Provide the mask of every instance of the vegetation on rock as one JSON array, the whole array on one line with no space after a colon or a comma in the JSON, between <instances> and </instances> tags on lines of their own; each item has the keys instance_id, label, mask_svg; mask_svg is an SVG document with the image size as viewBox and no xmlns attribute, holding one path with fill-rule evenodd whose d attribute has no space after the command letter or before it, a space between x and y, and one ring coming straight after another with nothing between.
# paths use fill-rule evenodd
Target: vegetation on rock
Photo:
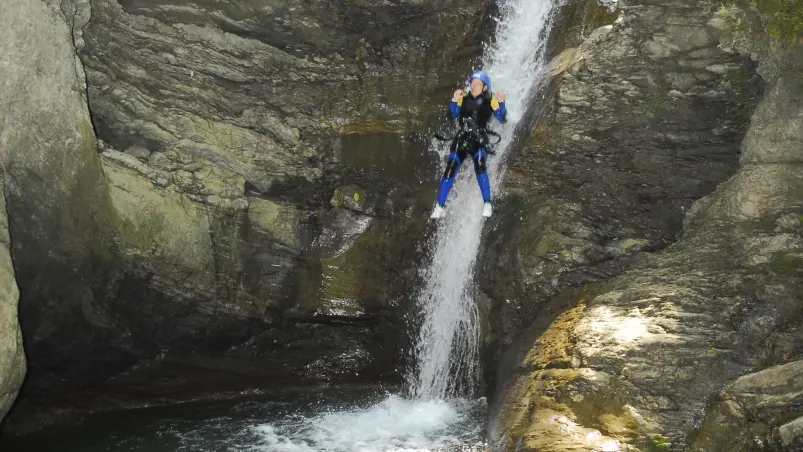
<instances>
[{"instance_id":1,"label":"vegetation on rock","mask_svg":"<svg viewBox=\"0 0 803 452\"><path fill-rule=\"evenodd\" d=\"M720 4L720 12L723 18L729 22L729 31L740 31L746 29L742 18L735 14L729 12L731 7L750 9L754 8L766 18L765 28L768 36L779 42L788 43L796 43L803 42L803 3L799 0L736 0L731 2Z\"/></svg>"},{"instance_id":2,"label":"vegetation on rock","mask_svg":"<svg viewBox=\"0 0 803 452\"><path fill-rule=\"evenodd\" d=\"M751 0L751 5L755 7L765 15L768 19L767 30L770 36L781 39L799 41L803 38L803 3L799 0Z\"/></svg>"}]
</instances>

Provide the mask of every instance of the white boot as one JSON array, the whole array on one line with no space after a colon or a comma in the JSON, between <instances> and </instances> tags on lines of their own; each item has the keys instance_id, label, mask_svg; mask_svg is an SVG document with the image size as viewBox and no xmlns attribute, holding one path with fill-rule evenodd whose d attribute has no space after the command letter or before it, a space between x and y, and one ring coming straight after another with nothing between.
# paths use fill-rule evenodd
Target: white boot
<instances>
[{"instance_id":1,"label":"white boot","mask_svg":"<svg viewBox=\"0 0 803 452\"><path fill-rule=\"evenodd\" d=\"M445 210L443 205L442 207L441 205L436 203L435 207L430 217L430 219L438 219L442 218L445 214Z\"/></svg>"},{"instance_id":2,"label":"white boot","mask_svg":"<svg viewBox=\"0 0 803 452\"><path fill-rule=\"evenodd\" d=\"M492 216L492 205L490 201L486 201L484 204L482 215L487 218Z\"/></svg>"}]
</instances>

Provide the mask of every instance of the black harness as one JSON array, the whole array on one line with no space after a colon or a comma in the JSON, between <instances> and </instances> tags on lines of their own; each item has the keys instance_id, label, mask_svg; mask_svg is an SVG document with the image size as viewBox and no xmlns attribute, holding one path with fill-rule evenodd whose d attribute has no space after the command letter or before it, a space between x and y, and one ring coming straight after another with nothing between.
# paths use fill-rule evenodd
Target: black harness
<instances>
[{"instance_id":1,"label":"black harness","mask_svg":"<svg viewBox=\"0 0 803 452\"><path fill-rule=\"evenodd\" d=\"M496 152L488 149L489 145L492 146L497 144L502 140L499 134L487 129L486 125L488 121L493 114L490 104L491 94L485 91L480 97L476 98L472 97L465 99L466 103L461 106L461 115L458 117L459 129L453 136L446 137L438 133L433 134L435 138L441 141L451 141L457 144L455 148L473 142L484 148L487 154L492 155ZM489 135L497 138L495 142L490 144Z\"/></svg>"},{"instance_id":2,"label":"black harness","mask_svg":"<svg viewBox=\"0 0 803 452\"><path fill-rule=\"evenodd\" d=\"M466 130L461 128L454 134L450 136L444 136L436 132L433 136L437 139L444 142L457 140L458 145L465 142L474 141L482 144L487 154L494 155L496 151L492 151L487 147L497 145L501 140L501 136L497 133L489 130L475 131ZM492 136L496 138L496 142L490 143L488 136Z\"/></svg>"}]
</instances>

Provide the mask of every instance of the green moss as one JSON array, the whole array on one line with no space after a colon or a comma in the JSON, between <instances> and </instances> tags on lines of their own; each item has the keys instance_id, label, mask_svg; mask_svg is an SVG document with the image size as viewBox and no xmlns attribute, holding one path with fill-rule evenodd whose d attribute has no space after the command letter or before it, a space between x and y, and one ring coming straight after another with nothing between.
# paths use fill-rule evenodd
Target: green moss
<instances>
[{"instance_id":1,"label":"green moss","mask_svg":"<svg viewBox=\"0 0 803 452\"><path fill-rule=\"evenodd\" d=\"M119 225L120 227L120 237L121 243L124 248L138 248L148 243L150 237L147 230L145 228L141 228L134 224L132 220L128 218L122 218Z\"/></svg>"},{"instance_id":2,"label":"green moss","mask_svg":"<svg viewBox=\"0 0 803 452\"><path fill-rule=\"evenodd\" d=\"M743 91L747 84L747 77L745 73L741 71L734 71L726 74L726 79L730 85L732 89L739 91Z\"/></svg>"},{"instance_id":3,"label":"green moss","mask_svg":"<svg viewBox=\"0 0 803 452\"><path fill-rule=\"evenodd\" d=\"M422 126L421 122L411 118L406 118L400 115L392 115L381 119L373 117L361 121L344 124L339 128L338 133L343 134L361 133L388 132L401 133L410 130L414 130L416 126Z\"/></svg>"},{"instance_id":4,"label":"green moss","mask_svg":"<svg viewBox=\"0 0 803 452\"><path fill-rule=\"evenodd\" d=\"M644 113L653 114L657 112L666 101L663 95L659 93L654 93L649 95L645 101L640 105L641 109Z\"/></svg>"},{"instance_id":5,"label":"green moss","mask_svg":"<svg viewBox=\"0 0 803 452\"><path fill-rule=\"evenodd\" d=\"M672 449L671 444L668 438L660 434L655 434L648 437L644 437L640 440L636 442L636 445L641 452L667 452Z\"/></svg>"},{"instance_id":6,"label":"green moss","mask_svg":"<svg viewBox=\"0 0 803 452\"><path fill-rule=\"evenodd\" d=\"M348 207L362 209L365 204L366 194L365 190L353 184L336 188L332 197L332 207L341 207L345 205Z\"/></svg>"},{"instance_id":7,"label":"green moss","mask_svg":"<svg viewBox=\"0 0 803 452\"><path fill-rule=\"evenodd\" d=\"M320 296L305 302L307 308L320 309L337 309L348 315L354 315L367 308L372 308L387 299L388 282L386 277L388 268L384 261L384 256L388 255L383 239L386 233L386 225L373 222L352 247L343 253L330 259L321 259L320 264L321 273L319 276Z\"/></svg>"},{"instance_id":8,"label":"green moss","mask_svg":"<svg viewBox=\"0 0 803 452\"><path fill-rule=\"evenodd\" d=\"M333 199L333 201L334 207L338 207L342 206L345 198L344 191L340 189L339 189L334 192Z\"/></svg>"},{"instance_id":9,"label":"green moss","mask_svg":"<svg viewBox=\"0 0 803 452\"><path fill-rule=\"evenodd\" d=\"M751 4L762 12L768 18L767 29L768 33L773 37L785 40L791 40L797 42L803 40L803 3L799 0L752 0Z\"/></svg>"},{"instance_id":10,"label":"green moss","mask_svg":"<svg viewBox=\"0 0 803 452\"><path fill-rule=\"evenodd\" d=\"M725 4L720 4L720 14L728 23L726 31L733 31L744 30L745 26L742 18L727 13L728 7L732 5L742 8L755 7L766 19L766 30L768 35L775 40L785 42L803 42L803 1L799 0L733 0Z\"/></svg>"},{"instance_id":11,"label":"green moss","mask_svg":"<svg viewBox=\"0 0 803 452\"><path fill-rule=\"evenodd\" d=\"M648 449L650 452L669 451L671 448L671 444L666 437L659 434L651 437L649 442Z\"/></svg>"},{"instance_id":12,"label":"green moss","mask_svg":"<svg viewBox=\"0 0 803 452\"><path fill-rule=\"evenodd\" d=\"M579 2L575 2L565 9L562 13L562 17L557 22L563 24L555 37L555 48L559 51L569 48L578 46L592 31L602 26L613 24L620 12L618 6L614 11L610 11L606 6L602 5L596 0L587 0Z\"/></svg>"},{"instance_id":13,"label":"green moss","mask_svg":"<svg viewBox=\"0 0 803 452\"><path fill-rule=\"evenodd\" d=\"M769 262L770 267L777 272L785 273L788 272L803 272L803 254L799 253L793 253L785 251L780 251L773 254Z\"/></svg>"},{"instance_id":14,"label":"green moss","mask_svg":"<svg viewBox=\"0 0 803 452\"><path fill-rule=\"evenodd\" d=\"M544 119L537 124L530 134L530 142L532 150L537 153L550 149L550 135L551 129L549 124Z\"/></svg>"}]
</instances>

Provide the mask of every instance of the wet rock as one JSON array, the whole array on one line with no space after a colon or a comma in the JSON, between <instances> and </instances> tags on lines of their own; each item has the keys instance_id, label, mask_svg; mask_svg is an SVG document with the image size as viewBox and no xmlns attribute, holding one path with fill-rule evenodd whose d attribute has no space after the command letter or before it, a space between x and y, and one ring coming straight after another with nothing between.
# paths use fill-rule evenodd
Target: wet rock
<instances>
[{"instance_id":1,"label":"wet rock","mask_svg":"<svg viewBox=\"0 0 803 452\"><path fill-rule=\"evenodd\" d=\"M411 230L396 244L385 239L396 227L391 220L366 216L344 209L336 209L337 217L343 222L339 225L348 229L351 233L337 234L345 239L320 244L320 248L312 248L320 258L311 269L313 283L308 287L298 307L318 316L328 312L344 315L362 316L367 313L377 313L385 307L397 306L401 299L405 299L404 289L415 281L415 267L400 267L394 256L403 256L407 259L417 259L417 249L409 244L417 238L414 234L423 232L418 230ZM326 232L318 236L317 240L336 236Z\"/></svg>"},{"instance_id":2,"label":"wet rock","mask_svg":"<svg viewBox=\"0 0 803 452\"><path fill-rule=\"evenodd\" d=\"M510 358L520 375L512 378L497 401L500 411L495 420L495 435L510 451L518 438L547 436L555 425L533 423L559 403L560 413L573 423L567 429L570 435L584 434L588 429L597 429L605 440L644 448L656 437L665 438L672 450L683 448L710 396L728 381L750 370L800 355L803 342L799 322L802 314L799 264L776 260L733 268L733 261L749 262L755 251L747 248L749 241L734 228L719 238L720 229L685 239L667 250L649 258L648 263L601 287L574 295L563 306L550 303L539 317L547 317L532 327L525 337L538 337L535 345L525 340L521 346L529 358ZM764 425L775 421L758 421L752 416L743 424L726 423L716 410L708 409L710 420L705 421L707 435L721 438L701 441L699 450L748 450L735 442L773 431ZM555 388L563 388L565 377L557 378L548 372L555 367L569 370L573 381L584 376L595 384L577 387L577 383L556 394ZM626 431L605 425L601 419L620 418L624 409L635 414ZM598 374L616 375L615 384L603 384ZM565 339L546 347L546 341L561 331ZM794 419L794 409L778 408L789 415L776 421L786 422ZM800 236L788 246L800 250ZM779 378L773 384L785 384L795 379ZM545 450L572 450L554 446L543 446Z\"/></svg>"},{"instance_id":3,"label":"wet rock","mask_svg":"<svg viewBox=\"0 0 803 452\"><path fill-rule=\"evenodd\" d=\"M366 204L366 194L365 190L355 185L336 188L330 204L335 208L344 207L351 210L364 213Z\"/></svg>"},{"instance_id":4,"label":"wet rock","mask_svg":"<svg viewBox=\"0 0 803 452\"><path fill-rule=\"evenodd\" d=\"M120 249L134 264L147 266L161 263L160 267L152 267L153 271L166 278L176 269L189 269L198 276L187 281L188 287L176 287L178 293L192 293L202 284L208 287L214 281L214 268L209 219L203 207L180 193L166 189L161 191L154 189L148 181L107 159L104 169L113 206L120 222Z\"/></svg>"},{"instance_id":5,"label":"wet rock","mask_svg":"<svg viewBox=\"0 0 803 452\"><path fill-rule=\"evenodd\" d=\"M193 173L210 164L221 172L224 181L241 177L263 193L285 181L298 179L316 181L331 158L329 141L341 128L371 116L375 121L394 120L409 123L414 116L431 115L433 108L442 109L442 102L430 102L430 91L447 72L452 45L470 37L477 25L471 17L482 18L483 2L460 6L460 14L447 4L435 6L409 2L371 6L347 3L320 8L293 2L279 2L269 7L251 2L232 4L200 4L177 10L159 1L92 0L92 17L81 33L85 44L79 51L87 71L90 105L100 138L121 150L136 146L165 156L155 168ZM364 30L399 29L392 39ZM441 16L454 26L437 26L432 16ZM213 184L197 180L199 191ZM243 196L235 183L231 197ZM436 76L423 77L424 68ZM386 105L385 111L376 110L378 105Z\"/></svg>"},{"instance_id":6,"label":"wet rock","mask_svg":"<svg viewBox=\"0 0 803 452\"><path fill-rule=\"evenodd\" d=\"M243 383L232 375L259 375L261 384L332 384L346 380L395 379L403 332L396 325L420 255L414 239L423 236L425 211L431 203L432 187L420 182L431 161L420 141L410 132L444 114L444 93L469 70L488 22L489 2L424 4L419 2L304 5L297 2L209 2L179 8L161 1L64 0L46 2L53 10L35 26L49 28L22 50L45 75L20 71L6 80L27 80L32 92L12 93L11 104L33 93L29 106L9 124L18 151L9 162L6 190L18 281L22 289L21 318L31 364L28 397L19 404L10 426L34 425L25 419L53 409L88 410L138 403L141 382L169 379L171 388L186 384L182 397L192 397L198 367ZM97 393L91 404L73 394Z\"/></svg>"},{"instance_id":7,"label":"wet rock","mask_svg":"<svg viewBox=\"0 0 803 452\"><path fill-rule=\"evenodd\" d=\"M292 206L285 206L270 201L257 198L249 198L248 217L252 225L260 230L270 234L272 239L294 250L300 250L302 239L300 234L301 222L301 214L297 209Z\"/></svg>"},{"instance_id":8,"label":"wet rock","mask_svg":"<svg viewBox=\"0 0 803 452\"><path fill-rule=\"evenodd\" d=\"M654 246L638 260L631 260L618 276L595 273L588 280L605 282L562 291L536 308L525 303L539 298L523 293L519 305L533 320L502 356L497 391L491 410L490 437L501 450L574 451L572 444L539 442L538 438L563 434L594 450L794 450L799 411L798 364L803 349L803 301L801 262L803 238L793 220L803 201L803 184L797 159L786 157L775 144L776 136L762 133L767 127L796 129L803 102L795 93L803 92L798 70L777 70L793 61L803 62L800 49L793 46L774 55L785 62L769 72L759 59L761 73L773 74L742 143L741 167L731 175L746 111L736 116L699 117L680 104L671 116L664 116L660 128L679 138L649 143L656 168L672 168L650 182L660 188L663 180L672 180L699 200L686 199L664 212L664 227L648 227L650 213L617 214L610 223L601 215L592 233L613 232L614 237L650 241L657 236L670 246ZM695 160L695 171L706 168L713 194L693 182L685 165L675 166L660 154L668 150ZM663 48L681 52L695 40L712 45L709 38L689 28L685 37L664 41ZM656 2L648 2L632 13L625 9L623 36L635 36L642 25L629 14L644 15ZM660 17L687 20L691 10L677 2L662 2ZM536 141L534 151L547 155L567 140ZM549 190L549 181L526 185L526 172L514 184L514 188ZM632 134L607 142L611 148L640 145ZM692 98L718 91L708 80L691 89ZM683 135L706 139L705 153L694 159L694 140L682 140ZM565 137L579 130L555 123L556 136ZM730 130L728 138L708 132L725 123ZM796 143L794 132L776 135L781 143ZM693 118L697 125L679 131L684 117ZM632 173L609 177L627 186ZM530 282L521 272L507 286ZM531 251L517 258L524 263L538 255ZM585 180L575 186L578 192L595 181ZM617 204L598 197L607 210ZM568 77L561 83L578 83L579 76ZM633 193L619 189L618 201ZM550 219L541 217L536 234ZM658 74L647 74L646 80L660 81ZM732 52L720 57L734 64ZM659 188L655 203L666 199ZM518 200L519 213L529 204ZM514 317L501 309L503 320ZM701 27L706 27L705 18L698 18ZM633 170L649 168L643 162ZM706 101L717 105L719 96ZM564 229L572 226L555 221ZM648 121L642 127L656 127Z\"/></svg>"},{"instance_id":9,"label":"wet rock","mask_svg":"<svg viewBox=\"0 0 803 452\"><path fill-rule=\"evenodd\" d=\"M125 152L130 155L139 159L146 160L150 157L151 151L141 146L130 146Z\"/></svg>"},{"instance_id":10,"label":"wet rock","mask_svg":"<svg viewBox=\"0 0 803 452\"><path fill-rule=\"evenodd\" d=\"M798 448L803 447L803 417L800 417L783 425L778 430L781 447L792 448Z\"/></svg>"},{"instance_id":11,"label":"wet rock","mask_svg":"<svg viewBox=\"0 0 803 452\"><path fill-rule=\"evenodd\" d=\"M481 289L494 300L490 322L498 344L508 344L539 311L544 302L564 289L612 277L643 260L643 254L668 246L681 234L684 215L695 199L703 197L734 173L739 161L739 144L764 85L749 57L722 51L702 9L667 0L660 2L630 2L622 6L616 23L596 28L578 47L561 52L550 64L555 95L541 103L542 118L511 162L506 178L507 199L493 231L486 236L486 265L481 275ZM711 73L706 82L695 79L696 68L683 68L679 62L691 57L696 61L739 67L738 81L721 91L721 84L736 76ZM550 258L536 247L548 244L556 258Z\"/></svg>"},{"instance_id":12,"label":"wet rock","mask_svg":"<svg viewBox=\"0 0 803 452\"><path fill-rule=\"evenodd\" d=\"M17 324L17 287L20 287L19 310L27 355L46 356L47 350L37 345L39 339L86 344L86 337L58 334L62 325L69 325L84 333L91 324L104 272L103 268L113 250L108 197L105 192L84 92L84 74L75 53L72 33L63 14L53 2L11 0L0 4L0 64L4 69L0 84L0 101L5 109L0 130L0 157L3 170L2 249L3 287L0 341L0 413L5 414L26 371ZM84 347L82 351L90 361L94 352L104 348L104 326L100 324L96 347ZM81 304L68 304L61 301L78 295L83 299ZM32 314L41 310L50 313L46 319ZM47 365L57 367L60 359L53 359Z\"/></svg>"},{"instance_id":13,"label":"wet rock","mask_svg":"<svg viewBox=\"0 0 803 452\"><path fill-rule=\"evenodd\" d=\"M21 332L18 319L17 308L19 293L14 273L10 250L10 243L8 231L8 218L4 213L0 218L0 273L2 292L0 296L0 370L0 421L5 416L16 398L26 372L26 365ZM6 212L4 198L0 196L0 212Z\"/></svg>"},{"instance_id":14,"label":"wet rock","mask_svg":"<svg viewBox=\"0 0 803 452\"><path fill-rule=\"evenodd\" d=\"M691 438L689 450L696 451L719 450L774 450L794 450L803 445L803 429L801 429L801 403L803 396L803 362L796 361L791 363L776 366L740 377L716 394L699 428Z\"/></svg>"}]
</instances>

